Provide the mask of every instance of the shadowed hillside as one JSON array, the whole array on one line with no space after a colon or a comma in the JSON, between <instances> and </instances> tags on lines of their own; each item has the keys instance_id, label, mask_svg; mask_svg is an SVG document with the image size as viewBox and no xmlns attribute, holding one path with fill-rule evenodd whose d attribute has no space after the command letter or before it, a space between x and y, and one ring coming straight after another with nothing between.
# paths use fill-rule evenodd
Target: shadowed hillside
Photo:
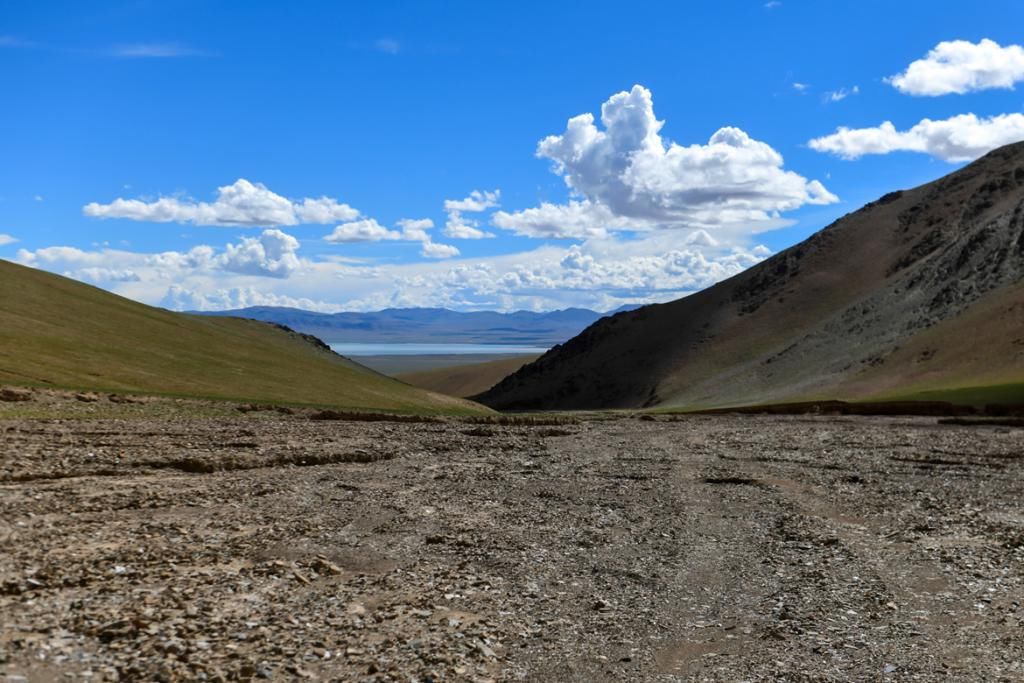
<instances>
[{"instance_id":1,"label":"shadowed hillside","mask_svg":"<svg viewBox=\"0 0 1024 683\"><path fill-rule=\"evenodd\" d=\"M186 315L146 306L70 279L0 260L0 383L40 385L110 391L126 391L251 400L330 405L358 409L436 412L477 412L485 409L474 404L420 390L383 376L330 351L314 339L261 322L231 318Z\"/></svg>"},{"instance_id":2,"label":"shadowed hillside","mask_svg":"<svg viewBox=\"0 0 1024 683\"><path fill-rule=\"evenodd\" d=\"M691 296L603 319L478 397L483 403L502 409L654 407L659 406L706 407L812 399L909 398L1024 401L1024 142L999 149L947 177L911 190L893 192L830 225L803 242L730 279Z\"/></svg>"}]
</instances>

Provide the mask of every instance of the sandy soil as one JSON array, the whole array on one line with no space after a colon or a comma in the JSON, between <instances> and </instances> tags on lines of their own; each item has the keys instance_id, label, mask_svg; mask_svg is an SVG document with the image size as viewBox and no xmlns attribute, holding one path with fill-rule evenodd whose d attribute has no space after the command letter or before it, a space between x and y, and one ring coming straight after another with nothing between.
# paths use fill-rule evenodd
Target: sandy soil
<instances>
[{"instance_id":1,"label":"sandy soil","mask_svg":"<svg viewBox=\"0 0 1024 683\"><path fill-rule=\"evenodd\" d=\"M92 399L67 402L72 419L30 419L32 401L0 404L0 675L17 680L143 680L608 681L1024 680L1024 488L1021 429L937 425L934 419L718 416L681 419L585 419L562 425L311 421L309 412L238 411L173 402L139 406Z\"/></svg>"},{"instance_id":2,"label":"sandy soil","mask_svg":"<svg viewBox=\"0 0 1024 683\"><path fill-rule=\"evenodd\" d=\"M473 364L445 367L419 372L404 373L395 375L397 379L417 387L452 396L468 398L488 390L507 376L518 370L524 365L535 360L539 356L517 356Z\"/></svg>"}]
</instances>

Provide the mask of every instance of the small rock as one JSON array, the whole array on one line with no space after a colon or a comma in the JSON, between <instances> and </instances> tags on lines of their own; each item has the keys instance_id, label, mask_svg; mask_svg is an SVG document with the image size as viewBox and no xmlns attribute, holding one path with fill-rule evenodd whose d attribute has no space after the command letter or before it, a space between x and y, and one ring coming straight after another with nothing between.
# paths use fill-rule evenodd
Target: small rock
<instances>
[{"instance_id":1,"label":"small rock","mask_svg":"<svg viewBox=\"0 0 1024 683\"><path fill-rule=\"evenodd\" d=\"M0 401L9 402L17 402L32 401L32 393L26 390L21 390L8 388L0 389Z\"/></svg>"},{"instance_id":2,"label":"small rock","mask_svg":"<svg viewBox=\"0 0 1024 683\"><path fill-rule=\"evenodd\" d=\"M493 650L484 643L478 640L474 644L477 650L484 656L488 658L495 658L496 654Z\"/></svg>"}]
</instances>

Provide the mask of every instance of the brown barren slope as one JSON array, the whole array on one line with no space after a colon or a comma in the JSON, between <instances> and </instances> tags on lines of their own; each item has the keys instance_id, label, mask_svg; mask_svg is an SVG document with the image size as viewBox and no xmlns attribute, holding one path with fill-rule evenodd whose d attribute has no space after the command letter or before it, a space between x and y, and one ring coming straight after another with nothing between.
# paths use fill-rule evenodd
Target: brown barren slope
<instances>
[{"instance_id":1,"label":"brown barren slope","mask_svg":"<svg viewBox=\"0 0 1024 683\"><path fill-rule=\"evenodd\" d=\"M1024 359L1019 349L1024 330L1017 305L1024 266L1024 142L1001 148L951 175L912 190L892 193L839 220L803 242L730 279L689 297L605 318L476 398L498 409L672 407L707 407L813 399L874 397L917 385L946 391L991 382L1005 385L1024 384Z\"/></svg>"},{"instance_id":2,"label":"brown barren slope","mask_svg":"<svg viewBox=\"0 0 1024 683\"><path fill-rule=\"evenodd\" d=\"M432 370L399 374L396 378L411 385L432 391L458 397L466 397L481 393L492 387L504 378L521 368L525 364L536 360L539 356L521 356L471 364L439 368Z\"/></svg>"}]
</instances>

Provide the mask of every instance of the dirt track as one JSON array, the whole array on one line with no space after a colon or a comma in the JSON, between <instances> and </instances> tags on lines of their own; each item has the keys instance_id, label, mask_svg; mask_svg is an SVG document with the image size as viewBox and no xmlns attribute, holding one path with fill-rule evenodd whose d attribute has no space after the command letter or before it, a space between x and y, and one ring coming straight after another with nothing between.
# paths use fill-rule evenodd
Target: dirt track
<instances>
[{"instance_id":1,"label":"dirt track","mask_svg":"<svg viewBox=\"0 0 1024 683\"><path fill-rule=\"evenodd\" d=\"M672 422L626 418L531 426L325 421L264 411L212 418L178 409L104 405L102 419L44 420L9 417L23 404L0 404L0 671L11 680L142 680L236 680L241 679L627 681L712 680L1023 680L1024 667L1024 488L1021 429L941 426L925 418L696 417Z\"/></svg>"}]
</instances>

